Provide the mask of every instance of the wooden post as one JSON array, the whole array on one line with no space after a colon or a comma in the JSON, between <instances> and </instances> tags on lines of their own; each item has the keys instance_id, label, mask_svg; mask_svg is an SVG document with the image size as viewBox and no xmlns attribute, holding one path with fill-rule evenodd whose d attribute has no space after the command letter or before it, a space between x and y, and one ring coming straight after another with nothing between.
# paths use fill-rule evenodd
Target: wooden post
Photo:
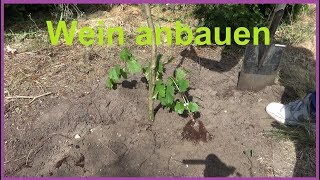
<instances>
[{"instance_id":1,"label":"wooden post","mask_svg":"<svg viewBox=\"0 0 320 180\"><path fill-rule=\"evenodd\" d=\"M148 103L148 117L150 121L154 121L154 102L153 98L155 85L155 79L156 73L155 73L157 53L156 39L155 34L155 30L153 22L151 13L150 6L149 4L144 4L145 11L146 11L148 27L151 29L152 35L152 46L151 53L150 72L149 86Z\"/></svg>"}]
</instances>

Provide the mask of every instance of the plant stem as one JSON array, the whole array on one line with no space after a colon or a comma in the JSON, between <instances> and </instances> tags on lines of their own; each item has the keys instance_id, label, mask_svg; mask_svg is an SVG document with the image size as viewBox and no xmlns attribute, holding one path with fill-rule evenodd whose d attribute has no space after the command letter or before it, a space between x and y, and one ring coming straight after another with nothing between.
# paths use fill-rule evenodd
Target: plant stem
<instances>
[{"instance_id":1,"label":"plant stem","mask_svg":"<svg viewBox=\"0 0 320 180\"><path fill-rule=\"evenodd\" d=\"M184 103L188 103L189 105L189 100L187 98L184 93L180 92L180 90L176 82L175 83L175 79L173 77L169 77L173 82L178 90L179 92L179 93L183 99ZM190 115L190 113L191 113L188 107L187 109Z\"/></svg>"},{"instance_id":2,"label":"plant stem","mask_svg":"<svg viewBox=\"0 0 320 180\"><path fill-rule=\"evenodd\" d=\"M148 27L151 29L152 35L152 46L150 68L150 76L149 85L148 104L148 117L150 121L154 121L154 102L153 98L155 85L155 74L156 62L157 56L156 58L157 53L157 49L155 35L155 30L153 22L151 13L150 6L149 4L145 4L143 5L144 7L146 12L147 18Z\"/></svg>"},{"instance_id":3,"label":"plant stem","mask_svg":"<svg viewBox=\"0 0 320 180\"><path fill-rule=\"evenodd\" d=\"M179 87L175 81L176 80L172 77L169 77L173 82L178 90L179 91L180 91Z\"/></svg>"}]
</instances>

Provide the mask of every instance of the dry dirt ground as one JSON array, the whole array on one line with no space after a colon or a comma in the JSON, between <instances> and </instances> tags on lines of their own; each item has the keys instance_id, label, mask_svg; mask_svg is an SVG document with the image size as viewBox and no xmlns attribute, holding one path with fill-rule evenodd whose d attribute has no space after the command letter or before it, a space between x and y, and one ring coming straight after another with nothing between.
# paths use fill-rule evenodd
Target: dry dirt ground
<instances>
[{"instance_id":1,"label":"dry dirt ground","mask_svg":"<svg viewBox=\"0 0 320 180\"><path fill-rule=\"evenodd\" d=\"M98 47L87 49L80 45L69 47L62 45L55 47L48 45L44 47L34 45L38 39L29 40L25 40L19 44L9 44L16 53L5 52L5 75L6 97L17 95L35 96L50 92L53 93L31 101L31 99L6 99L5 104L5 176L193 176L197 177L210 176L254 177L263 176L315 176L315 149L300 147L289 139L276 139L271 132L277 126L265 111L265 106L271 101L281 101L286 88L278 84L268 87L258 92L248 92L236 90L237 81L243 58L243 50L220 47L194 47L195 52L186 47L159 47L159 51L166 58L175 57L174 61L166 66L166 72L171 75L176 67L182 67L187 70L190 83L190 97L200 105L200 119L212 136L211 141L198 143L182 140L181 134L182 129L189 119L158 107L154 123L147 122L147 87L138 74L119 84L116 90L107 90L104 85L108 68L119 62L119 47ZM138 7L125 7L125 13L118 14L116 8L108 12L99 12L94 16L105 17L107 22L121 22L128 31L144 23L145 21ZM284 56L284 62L299 54L302 59L311 58L314 62L314 55L307 50L299 51L301 47L291 46ZM129 48L144 65L150 57L150 47L131 45ZM90 17L81 21L85 24L89 24L96 18Z\"/></svg>"}]
</instances>

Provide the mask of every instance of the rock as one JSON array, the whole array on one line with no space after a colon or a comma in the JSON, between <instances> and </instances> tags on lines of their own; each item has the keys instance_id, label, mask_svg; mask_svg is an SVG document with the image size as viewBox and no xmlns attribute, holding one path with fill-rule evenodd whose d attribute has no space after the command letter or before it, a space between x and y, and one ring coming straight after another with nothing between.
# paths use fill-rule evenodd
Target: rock
<instances>
[{"instance_id":1,"label":"rock","mask_svg":"<svg viewBox=\"0 0 320 180\"><path fill-rule=\"evenodd\" d=\"M79 134L76 134L74 138L76 139L80 139L81 138Z\"/></svg>"}]
</instances>

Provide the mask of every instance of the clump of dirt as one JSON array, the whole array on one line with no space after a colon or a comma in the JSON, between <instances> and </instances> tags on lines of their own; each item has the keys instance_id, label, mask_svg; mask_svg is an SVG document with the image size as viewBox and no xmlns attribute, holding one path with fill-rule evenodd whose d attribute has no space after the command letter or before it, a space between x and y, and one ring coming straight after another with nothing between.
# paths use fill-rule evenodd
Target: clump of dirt
<instances>
[{"instance_id":1,"label":"clump of dirt","mask_svg":"<svg viewBox=\"0 0 320 180\"><path fill-rule=\"evenodd\" d=\"M209 134L204 125L202 121L196 121L192 119L193 120L189 120L185 126L184 126L182 134L183 139L185 139L197 142L198 141L200 141L207 142L210 137L209 138Z\"/></svg>"}]
</instances>

